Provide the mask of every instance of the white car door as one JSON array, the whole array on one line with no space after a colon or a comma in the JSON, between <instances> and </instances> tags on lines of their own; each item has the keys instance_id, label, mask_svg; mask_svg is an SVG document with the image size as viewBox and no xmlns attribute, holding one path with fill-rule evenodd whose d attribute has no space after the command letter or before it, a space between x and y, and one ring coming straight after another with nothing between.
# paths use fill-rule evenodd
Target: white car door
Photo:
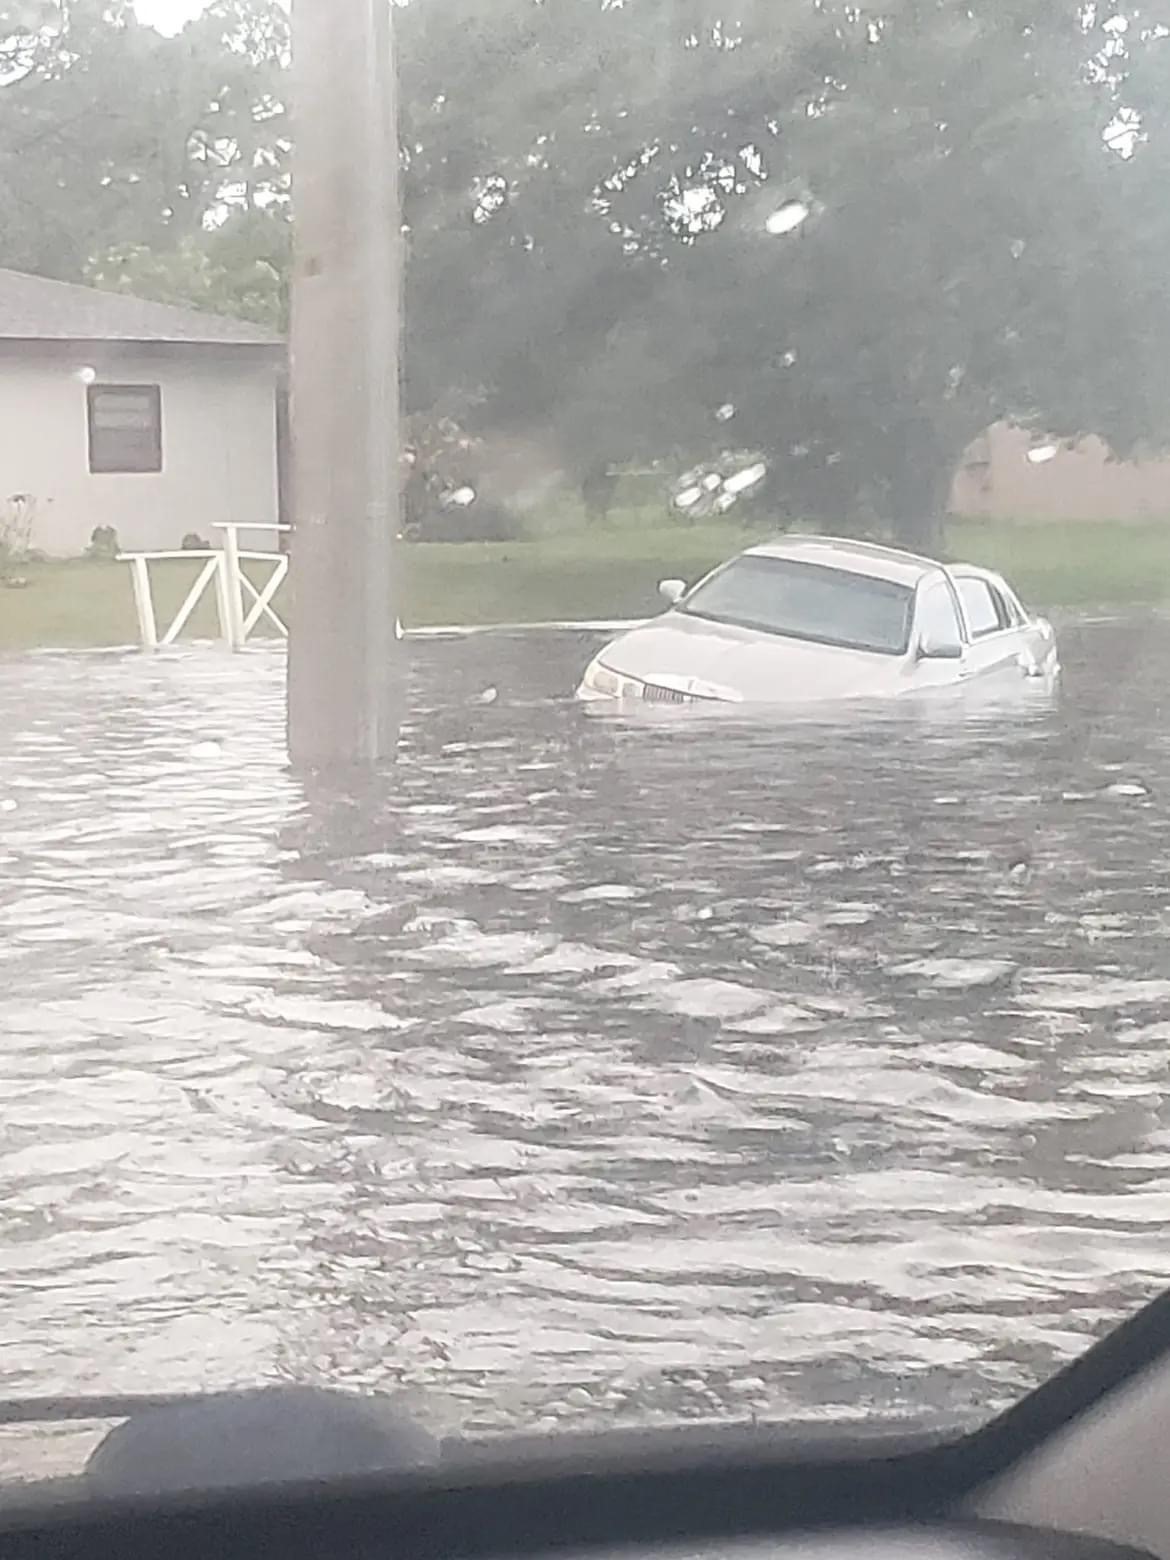
<instances>
[{"instance_id":1,"label":"white car door","mask_svg":"<svg viewBox=\"0 0 1170 1560\"><path fill-rule=\"evenodd\" d=\"M970 676L977 676L1014 671L1023 676L1030 650L1026 623L1015 606L990 578L980 574L952 571L952 578L959 596L966 625L968 645L967 663Z\"/></svg>"}]
</instances>

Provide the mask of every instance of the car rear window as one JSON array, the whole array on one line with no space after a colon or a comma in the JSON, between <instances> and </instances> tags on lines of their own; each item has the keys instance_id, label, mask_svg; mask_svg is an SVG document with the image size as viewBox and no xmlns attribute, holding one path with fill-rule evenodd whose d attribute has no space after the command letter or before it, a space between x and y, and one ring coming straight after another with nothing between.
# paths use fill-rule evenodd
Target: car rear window
<instances>
[{"instance_id":1,"label":"car rear window","mask_svg":"<svg viewBox=\"0 0 1170 1560\"><path fill-rule=\"evenodd\" d=\"M745 555L732 561L689 595L679 609L690 615L750 628L788 638L889 655L905 654L909 639L912 591L900 584L823 565L758 555Z\"/></svg>"}]
</instances>

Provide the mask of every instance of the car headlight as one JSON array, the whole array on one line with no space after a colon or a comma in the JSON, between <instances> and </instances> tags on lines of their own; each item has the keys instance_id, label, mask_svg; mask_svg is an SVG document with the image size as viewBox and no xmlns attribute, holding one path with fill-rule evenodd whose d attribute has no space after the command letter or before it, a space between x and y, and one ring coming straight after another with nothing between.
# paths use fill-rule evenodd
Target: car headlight
<instances>
[{"instance_id":1,"label":"car headlight","mask_svg":"<svg viewBox=\"0 0 1170 1560\"><path fill-rule=\"evenodd\" d=\"M605 666L599 659L595 659L586 669L583 676L580 691L587 695L615 698L628 698L641 697L644 685L640 680L624 676Z\"/></svg>"}]
</instances>

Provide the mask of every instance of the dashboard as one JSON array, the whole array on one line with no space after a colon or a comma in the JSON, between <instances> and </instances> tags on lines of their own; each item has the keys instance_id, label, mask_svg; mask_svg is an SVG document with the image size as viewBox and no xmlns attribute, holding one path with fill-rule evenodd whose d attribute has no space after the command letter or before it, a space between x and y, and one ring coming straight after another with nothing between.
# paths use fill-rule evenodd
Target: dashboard
<instances>
[{"instance_id":1,"label":"dashboard","mask_svg":"<svg viewBox=\"0 0 1170 1560\"><path fill-rule=\"evenodd\" d=\"M956 1520L784 1534L760 1539L730 1540L707 1544L687 1544L569 1552L574 1560L701 1560L1152 1560L1146 1551L1088 1536L998 1522Z\"/></svg>"}]
</instances>

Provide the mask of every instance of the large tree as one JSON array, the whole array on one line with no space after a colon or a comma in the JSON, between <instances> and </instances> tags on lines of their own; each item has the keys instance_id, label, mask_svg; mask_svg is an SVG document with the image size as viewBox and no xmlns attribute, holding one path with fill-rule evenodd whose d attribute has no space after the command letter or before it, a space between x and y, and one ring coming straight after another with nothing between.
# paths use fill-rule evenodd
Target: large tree
<instances>
[{"instance_id":1,"label":"large tree","mask_svg":"<svg viewBox=\"0 0 1170 1560\"><path fill-rule=\"evenodd\" d=\"M1150 15L1126 26L1117 11L1069 4L893 0L878 12L828 0L627 0L623 6L509 0L423 0L398 12L411 255L407 297L409 389L419 402L458 379L486 389L481 416L505 426L551 424L573 463L735 445L768 451L775 500L836 522L882 521L909 539L929 542L956 459L979 429L1006 415L1059 435L1096 431L1121 451L1170 434L1170 310L1161 298L1166 228L1156 190L1164 155L1150 115L1143 144L1117 126L1140 83L1149 102L1164 105L1164 40Z\"/></svg>"},{"instance_id":2,"label":"large tree","mask_svg":"<svg viewBox=\"0 0 1170 1560\"><path fill-rule=\"evenodd\" d=\"M1163 194L1170 143L1166 0L1128 12L1114 0L888 0L872 9L839 0L416 0L397 8L406 239L405 388L415 426L459 410L471 432L533 435L599 492L598 473L616 462L667 457L681 466L739 450L767 457L770 507L836 524L876 523L928 543L959 453L986 424L1007 416L1049 437L1095 432L1124 454L1170 436L1170 311L1163 282L1170 220ZM0 262L272 319L283 318L289 247L288 20L278 0L219 0L174 40L139 26L126 0L0 0Z\"/></svg>"},{"instance_id":3,"label":"large tree","mask_svg":"<svg viewBox=\"0 0 1170 1560\"><path fill-rule=\"evenodd\" d=\"M129 0L21 0L0 7L0 264L70 280L90 280L278 320L289 269L289 141L283 90L289 50L287 13L277 0L214 0L203 15L172 39L140 24Z\"/></svg>"}]
</instances>

